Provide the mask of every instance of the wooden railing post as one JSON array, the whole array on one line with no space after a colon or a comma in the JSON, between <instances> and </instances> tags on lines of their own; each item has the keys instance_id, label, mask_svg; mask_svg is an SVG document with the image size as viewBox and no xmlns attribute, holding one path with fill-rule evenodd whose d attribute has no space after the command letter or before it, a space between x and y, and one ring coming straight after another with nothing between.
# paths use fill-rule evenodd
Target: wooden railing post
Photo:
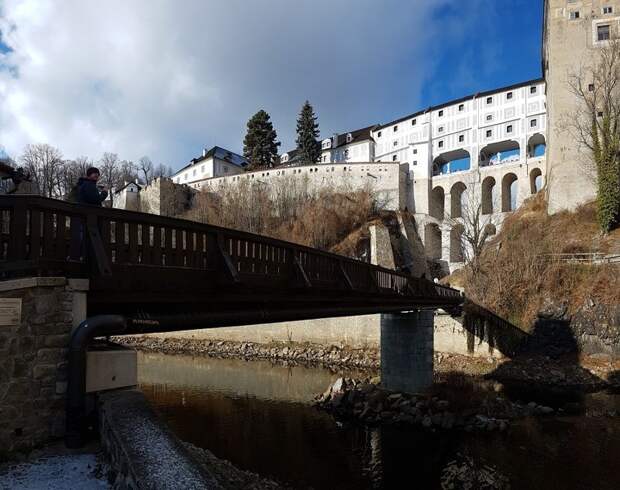
<instances>
[{"instance_id":1,"label":"wooden railing post","mask_svg":"<svg viewBox=\"0 0 620 490\"><path fill-rule=\"evenodd\" d=\"M10 237L8 255L10 260L26 260L27 222L27 202L23 200L18 200L12 208L10 222Z\"/></svg>"},{"instance_id":2,"label":"wooden railing post","mask_svg":"<svg viewBox=\"0 0 620 490\"><path fill-rule=\"evenodd\" d=\"M98 218L96 214L90 213L87 217L86 223L87 227L88 239L90 246L91 255L94 260L94 264L99 274L103 276L110 276L112 272L109 258L106 253L101 237L98 225Z\"/></svg>"}]
</instances>

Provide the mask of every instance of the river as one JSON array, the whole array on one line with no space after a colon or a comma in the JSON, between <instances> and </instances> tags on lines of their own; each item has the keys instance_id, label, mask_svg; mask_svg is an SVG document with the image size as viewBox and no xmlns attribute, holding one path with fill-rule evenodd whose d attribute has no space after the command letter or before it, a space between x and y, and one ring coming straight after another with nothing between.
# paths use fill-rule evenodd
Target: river
<instances>
[{"instance_id":1,"label":"river","mask_svg":"<svg viewBox=\"0 0 620 490\"><path fill-rule=\"evenodd\" d=\"M139 386L181 439L210 450L218 457L231 461L236 466L288 484L297 488L334 489L414 488L427 489L439 488L441 470L453 459L466 456L481 464L491 465L508 478L513 489L620 489L620 418L602 415L596 416L597 411L615 410L620 413L620 395L601 393L586 395L581 401L593 416L576 416L529 418L513 423L506 433L430 432L422 429L384 428L366 428L337 421L312 406L312 400L340 376L354 377L363 373L348 370L336 372L320 368L275 365L269 362L146 353L139 353Z\"/></svg>"}]
</instances>

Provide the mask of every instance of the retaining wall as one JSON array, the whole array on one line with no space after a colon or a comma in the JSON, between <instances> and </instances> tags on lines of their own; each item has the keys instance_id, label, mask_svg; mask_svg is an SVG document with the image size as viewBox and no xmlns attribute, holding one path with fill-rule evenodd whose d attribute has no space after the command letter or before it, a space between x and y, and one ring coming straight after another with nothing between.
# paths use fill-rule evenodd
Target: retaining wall
<instances>
[{"instance_id":1,"label":"retaining wall","mask_svg":"<svg viewBox=\"0 0 620 490\"><path fill-rule=\"evenodd\" d=\"M83 320L86 314L86 291L89 282L85 280L69 280L59 277L34 277L0 282L0 299L17 299L21 306L11 305L11 315L7 315L7 302L1 302L5 307L0 326L0 452L10 453L14 451L29 450L65 433L65 395L67 383L67 369L66 354L72 328Z\"/></svg>"},{"instance_id":2,"label":"retaining wall","mask_svg":"<svg viewBox=\"0 0 620 490\"><path fill-rule=\"evenodd\" d=\"M99 418L101 443L114 474L113 488L126 489L151 489L156 490L197 489L219 489L223 487L193 457L182 443L156 415L141 392L134 390L119 390L101 394L99 398Z\"/></svg>"},{"instance_id":3,"label":"retaining wall","mask_svg":"<svg viewBox=\"0 0 620 490\"><path fill-rule=\"evenodd\" d=\"M331 346L347 347L355 349L380 349L380 326L381 314L370 315L288 322L235 327L174 332L148 335L149 337L220 341L247 342L262 344L292 342ZM504 334L505 330L488 322L462 317L454 317L445 313L437 313L434 317L434 351L439 352L480 357L502 358L505 345L518 345L519 339L498 340Z\"/></svg>"}]
</instances>

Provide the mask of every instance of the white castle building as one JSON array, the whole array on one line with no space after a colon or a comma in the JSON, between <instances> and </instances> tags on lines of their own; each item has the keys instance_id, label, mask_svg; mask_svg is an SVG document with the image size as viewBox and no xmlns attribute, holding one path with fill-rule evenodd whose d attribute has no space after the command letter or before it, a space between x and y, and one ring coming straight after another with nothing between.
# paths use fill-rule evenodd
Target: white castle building
<instances>
[{"instance_id":1,"label":"white castle building","mask_svg":"<svg viewBox=\"0 0 620 490\"><path fill-rule=\"evenodd\" d=\"M243 182L269 185L275 189L278 183L311 192L322 189L345 190L372 189L386 209L406 209L415 214L419 234L429 257L442 261L452 270L463 262L459 220L464 220L468 202L477 201L489 225L487 231L493 234L505 215L543 187L546 173L546 109L544 80L537 79L506 87L475 94L422 110L387 123L338 134L320 141L322 153L315 165L302 165L296 149L282 154L278 167L245 172L248 162L241 156L217 146L194 159L173 176L173 181L195 189L215 192L223 185L236 185Z\"/></svg>"},{"instance_id":2,"label":"white castle building","mask_svg":"<svg viewBox=\"0 0 620 490\"><path fill-rule=\"evenodd\" d=\"M249 162L243 156L215 145L210 150L204 149L202 155L191 160L190 163L175 173L172 177L173 182L177 184L184 184L196 189L201 189L201 183L208 179L216 178L222 176L233 175L245 172L244 168L248 166Z\"/></svg>"}]
</instances>

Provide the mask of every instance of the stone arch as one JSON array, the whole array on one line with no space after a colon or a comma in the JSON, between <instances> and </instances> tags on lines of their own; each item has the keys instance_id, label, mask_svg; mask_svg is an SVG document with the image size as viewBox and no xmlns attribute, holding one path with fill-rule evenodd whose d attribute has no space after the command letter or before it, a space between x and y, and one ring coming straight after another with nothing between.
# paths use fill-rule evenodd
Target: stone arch
<instances>
[{"instance_id":1,"label":"stone arch","mask_svg":"<svg viewBox=\"0 0 620 490\"><path fill-rule=\"evenodd\" d=\"M527 154L529 158L535 158L544 156L546 152L546 143L545 136L540 133L535 133L528 139L527 148Z\"/></svg>"},{"instance_id":2,"label":"stone arch","mask_svg":"<svg viewBox=\"0 0 620 490\"><path fill-rule=\"evenodd\" d=\"M433 176L469 170L471 166L471 160L470 153L462 148L455 150L443 153L436 157L433 161Z\"/></svg>"},{"instance_id":3,"label":"stone arch","mask_svg":"<svg viewBox=\"0 0 620 490\"><path fill-rule=\"evenodd\" d=\"M483 181L481 187L482 196L481 209L482 214L492 214L496 211L495 206L496 182L494 177L488 176Z\"/></svg>"},{"instance_id":4,"label":"stone arch","mask_svg":"<svg viewBox=\"0 0 620 490\"><path fill-rule=\"evenodd\" d=\"M517 176L513 173L507 173L502 179L502 212L507 212L515 210L517 206L518 184L518 180Z\"/></svg>"},{"instance_id":5,"label":"stone arch","mask_svg":"<svg viewBox=\"0 0 620 490\"><path fill-rule=\"evenodd\" d=\"M530 173L530 193L535 194L541 190L543 185L543 179L542 172L540 168L534 168Z\"/></svg>"},{"instance_id":6,"label":"stone arch","mask_svg":"<svg viewBox=\"0 0 620 490\"><path fill-rule=\"evenodd\" d=\"M424 228L424 244L426 256L433 259L441 259L442 255L442 233L440 227L434 223L427 223Z\"/></svg>"},{"instance_id":7,"label":"stone arch","mask_svg":"<svg viewBox=\"0 0 620 490\"><path fill-rule=\"evenodd\" d=\"M431 190L430 209L430 215L439 220L443 220L445 212L445 194L444 190L441 186L437 186Z\"/></svg>"},{"instance_id":8,"label":"stone arch","mask_svg":"<svg viewBox=\"0 0 620 490\"><path fill-rule=\"evenodd\" d=\"M520 146L518 142L513 140L506 140L490 144L484 147L480 150L479 163L480 167L510 163L514 163L520 161Z\"/></svg>"},{"instance_id":9,"label":"stone arch","mask_svg":"<svg viewBox=\"0 0 620 490\"><path fill-rule=\"evenodd\" d=\"M456 182L452 187L450 191L451 199L450 204L450 218L458 218L462 217L463 211L463 201L467 188L463 182Z\"/></svg>"},{"instance_id":10,"label":"stone arch","mask_svg":"<svg viewBox=\"0 0 620 490\"><path fill-rule=\"evenodd\" d=\"M456 224L450 231L450 262L454 263L463 262L464 260L463 245L462 235L464 230L462 224Z\"/></svg>"}]
</instances>

